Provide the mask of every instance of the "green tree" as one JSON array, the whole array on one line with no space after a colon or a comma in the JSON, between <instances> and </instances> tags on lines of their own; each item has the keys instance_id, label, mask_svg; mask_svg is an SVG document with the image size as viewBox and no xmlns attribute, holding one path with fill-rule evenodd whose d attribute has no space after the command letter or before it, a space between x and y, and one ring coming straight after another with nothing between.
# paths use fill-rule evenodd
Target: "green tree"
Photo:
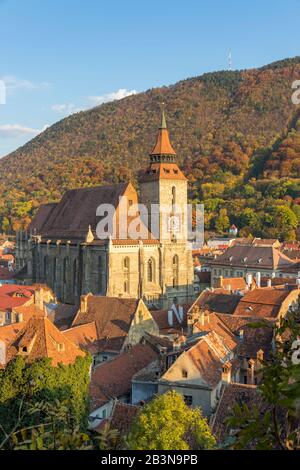
<instances>
[{"instance_id":1,"label":"green tree","mask_svg":"<svg viewBox=\"0 0 300 470\"><path fill-rule=\"evenodd\" d=\"M138 415L132 426L131 430L127 439L128 447L133 450L178 450L201 449L213 449L216 443L206 419L202 417L200 409L191 409L185 403L181 395L174 391L170 391L164 394L156 396L150 403L146 405Z\"/></svg>"},{"instance_id":2,"label":"green tree","mask_svg":"<svg viewBox=\"0 0 300 470\"><path fill-rule=\"evenodd\" d=\"M300 329L300 314L298 312L287 315L274 330L276 351L269 360L263 363L261 384L258 389L258 404L249 407L245 404L235 404L232 415L227 420L227 425L236 431L231 447L235 449L244 449L248 448L265 449L300 450L300 415L299 408L300 386L300 349L299 345ZM262 325L251 325L257 327Z\"/></svg>"},{"instance_id":3,"label":"green tree","mask_svg":"<svg viewBox=\"0 0 300 470\"><path fill-rule=\"evenodd\" d=\"M227 216L227 211L224 207L223 209L220 209L219 214L215 221L215 228L218 233L223 233L228 229L230 225L230 221L228 215Z\"/></svg>"}]
</instances>

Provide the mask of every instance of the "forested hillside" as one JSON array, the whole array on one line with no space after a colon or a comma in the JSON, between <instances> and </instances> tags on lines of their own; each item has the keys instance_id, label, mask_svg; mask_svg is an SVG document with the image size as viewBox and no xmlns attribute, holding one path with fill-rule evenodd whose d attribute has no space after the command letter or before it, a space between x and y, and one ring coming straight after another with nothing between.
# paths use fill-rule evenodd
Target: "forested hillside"
<instances>
[{"instance_id":1,"label":"forested hillside","mask_svg":"<svg viewBox=\"0 0 300 470\"><path fill-rule=\"evenodd\" d=\"M291 102L292 82L300 77L300 57L277 62L259 69L215 72L181 81L171 86L154 89L72 115L58 122L22 147L0 161L0 223L3 230L14 230L26 225L39 203L57 200L66 189L83 186L114 182L136 177L139 169L145 166L154 140L159 119L160 102L165 101L171 139L179 160L190 181L190 196L192 200L206 202L206 228L221 233L227 230L228 224L234 222L246 234L294 238L300 214L300 185L297 179L300 175L300 109Z\"/></svg>"}]
</instances>

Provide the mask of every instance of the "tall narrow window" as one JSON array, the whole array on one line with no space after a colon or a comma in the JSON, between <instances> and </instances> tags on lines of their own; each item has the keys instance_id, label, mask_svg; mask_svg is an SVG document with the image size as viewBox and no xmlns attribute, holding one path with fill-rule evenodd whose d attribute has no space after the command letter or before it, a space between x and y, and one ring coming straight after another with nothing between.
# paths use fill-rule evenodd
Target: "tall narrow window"
<instances>
[{"instance_id":1,"label":"tall narrow window","mask_svg":"<svg viewBox=\"0 0 300 470\"><path fill-rule=\"evenodd\" d=\"M123 267L124 271L128 271L129 270L129 266L130 262L129 257L125 257L123 261Z\"/></svg>"},{"instance_id":2,"label":"tall narrow window","mask_svg":"<svg viewBox=\"0 0 300 470\"><path fill-rule=\"evenodd\" d=\"M55 283L56 279L56 272L57 260L55 256L53 259L53 283Z\"/></svg>"},{"instance_id":3,"label":"tall narrow window","mask_svg":"<svg viewBox=\"0 0 300 470\"><path fill-rule=\"evenodd\" d=\"M63 281L64 285L66 283L67 273L67 258L64 258L63 263Z\"/></svg>"},{"instance_id":4,"label":"tall narrow window","mask_svg":"<svg viewBox=\"0 0 300 470\"><path fill-rule=\"evenodd\" d=\"M172 205L174 206L176 203L176 188L174 185L172 188Z\"/></svg>"},{"instance_id":5,"label":"tall narrow window","mask_svg":"<svg viewBox=\"0 0 300 470\"><path fill-rule=\"evenodd\" d=\"M124 280L124 293L129 293L130 289L130 261L129 257L125 257L123 260L123 264Z\"/></svg>"},{"instance_id":6,"label":"tall narrow window","mask_svg":"<svg viewBox=\"0 0 300 470\"><path fill-rule=\"evenodd\" d=\"M103 284L102 279L103 265L102 258L100 255L98 258L98 271L99 287L99 291L102 292Z\"/></svg>"},{"instance_id":7,"label":"tall narrow window","mask_svg":"<svg viewBox=\"0 0 300 470\"><path fill-rule=\"evenodd\" d=\"M77 287L77 260L75 259L73 263L73 292L76 293Z\"/></svg>"},{"instance_id":8,"label":"tall narrow window","mask_svg":"<svg viewBox=\"0 0 300 470\"><path fill-rule=\"evenodd\" d=\"M177 255L174 255L173 258L173 266L172 264L173 272L173 286L175 289L178 285L178 280L179 264L179 260Z\"/></svg>"},{"instance_id":9,"label":"tall narrow window","mask_svg":"<svg viewBox=\"0 0 300 470\"><path fill-rule=\"evenodd\" d=\"M43 267L43 272L45 281L47 277L47 266L48 262L48 258L47 254L44 258Z\"/></svg>"},{"instance_id":10,"label":"tall narrow window","mask_svg":"<svg viewBox=\"0 0 300 470\"><path fill-rule=\"evenodd\" d=\"M148 261L147 272L147 276L148 282L153 282L155 281L154 276L155 270L154 259L152 258L151 257Z\"/></svg>"}]
</instances>

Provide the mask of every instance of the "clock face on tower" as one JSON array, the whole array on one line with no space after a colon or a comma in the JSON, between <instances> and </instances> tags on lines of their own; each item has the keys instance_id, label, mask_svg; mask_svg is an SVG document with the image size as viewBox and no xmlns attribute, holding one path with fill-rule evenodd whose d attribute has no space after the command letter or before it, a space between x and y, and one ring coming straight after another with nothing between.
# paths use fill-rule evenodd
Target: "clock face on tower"
<instances>
[{"instance_id":1,"label":"clock face on tower","mask_svg":"<svg viewBox=\"0 0 300 470\"><path fill-rule=\"evenodd\" d=\"M170 214L168 218L168 232L173 234L178 233L180 233L181 229L181 218L180 214Z\"/></svg>"}]
</instances>

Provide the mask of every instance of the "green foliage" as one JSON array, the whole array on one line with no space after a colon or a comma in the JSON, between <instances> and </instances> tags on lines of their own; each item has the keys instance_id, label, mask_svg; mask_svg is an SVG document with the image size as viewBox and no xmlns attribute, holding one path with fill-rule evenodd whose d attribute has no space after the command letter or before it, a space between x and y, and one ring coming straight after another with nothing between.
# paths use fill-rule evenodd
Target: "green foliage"
<instances>
[{"instance_id":1,"label":"green foliage","mask_svg":"<svg viewBox=\"0 0 300 470\"><path fill-rule=\"evenodd\" d=\"M209 201L207 229L214 230L214 220L225 205L230 221L240 228L239 217L244 208L253 208L256 202L259 206L256 223L244 226L256 236L280 236L278 227L271 223L265 229L264 210L278 204L274 201L290 196L292 201L284 200L284 204L299 204L300 182L291 180L300 177L299 109L292 109L287 94L293 80L299 79L300 69L299 57L272 64L266 67L244 71L224 71L212 73L182 81L172 86L155 89L67 117L52 126L22 147L0 161L0 224L3 231L13 231L26 227L41 203L57 201L65 191L72 188L110 183L136 178L138 170L144 169L148 162L148 151L153 145L159 120L158 114L161 101L167 102L167 114L172 142L178 154L178 160L189 180L192 200ZM252 178L268 180L269 191L264 194ZM282 178L290 180L286 187ZM227 207L232 200L235 206ZM291 228L289 236L294 235Z\"/></svg>"},{"instance_id":2,"label":"green foliage","mask_svg":"<svg viewBox=\"0 0 300 470\"><path fill-rule=\"evenodd\" d=\"M253 448L258 449L271 449L300 450L300 417L299 408L300 386L299 342L300 332L300 312L288 314L275 329L276 351L267 362L264 362L262 370L262 381L259 387L260 405L256 405L250 408L245 404L240 405L236 404L233 409L232 414L227 420L228 427L236 430L235 438L230 441L229 446L235 449Z\"/></svg>"},{"instance_id":3,"label":"green foliage","mask_svg":"<svg viewBox=\"0 0 300 470\"><path fill-rule=\"evenodd\" d=\"M74 419L77 426L84 427L86 423L88 408L87 396L88 392L89 376L89 372L91 361L90 355L87 355L83 358L79 356L74 364L52 367L49 359L38 360L29 365L25 363L23 358L19 357L10 362L4 370L0 371L0 440L1 438L1 433L9 433L15 426L19 418L19 412L21 403L30 401L31 406L38 402L45 401L51 404L58 400L64 403L68 408L69 413ZM23 422L24 425L32 425L36 424L37 414L28 414L26 409L23 411L26 417Z\"/></svg>"},{"instance_id":4,"label":"green foliage","mask_svg":"<svg viewBox=\"0 0 300 470\"><path fill-rule=\"evenodd\" d=\"M213 449L215 446L215 440L211 433L207 420L203 418L200 409L191 409L185 404L181 395L174 391L170 391L162 395L158 395L148 404L141 410L132 426L129 436L127 438L129 448L133 450L178 450L201 449Z\"/></svg>"}]
</instances>

